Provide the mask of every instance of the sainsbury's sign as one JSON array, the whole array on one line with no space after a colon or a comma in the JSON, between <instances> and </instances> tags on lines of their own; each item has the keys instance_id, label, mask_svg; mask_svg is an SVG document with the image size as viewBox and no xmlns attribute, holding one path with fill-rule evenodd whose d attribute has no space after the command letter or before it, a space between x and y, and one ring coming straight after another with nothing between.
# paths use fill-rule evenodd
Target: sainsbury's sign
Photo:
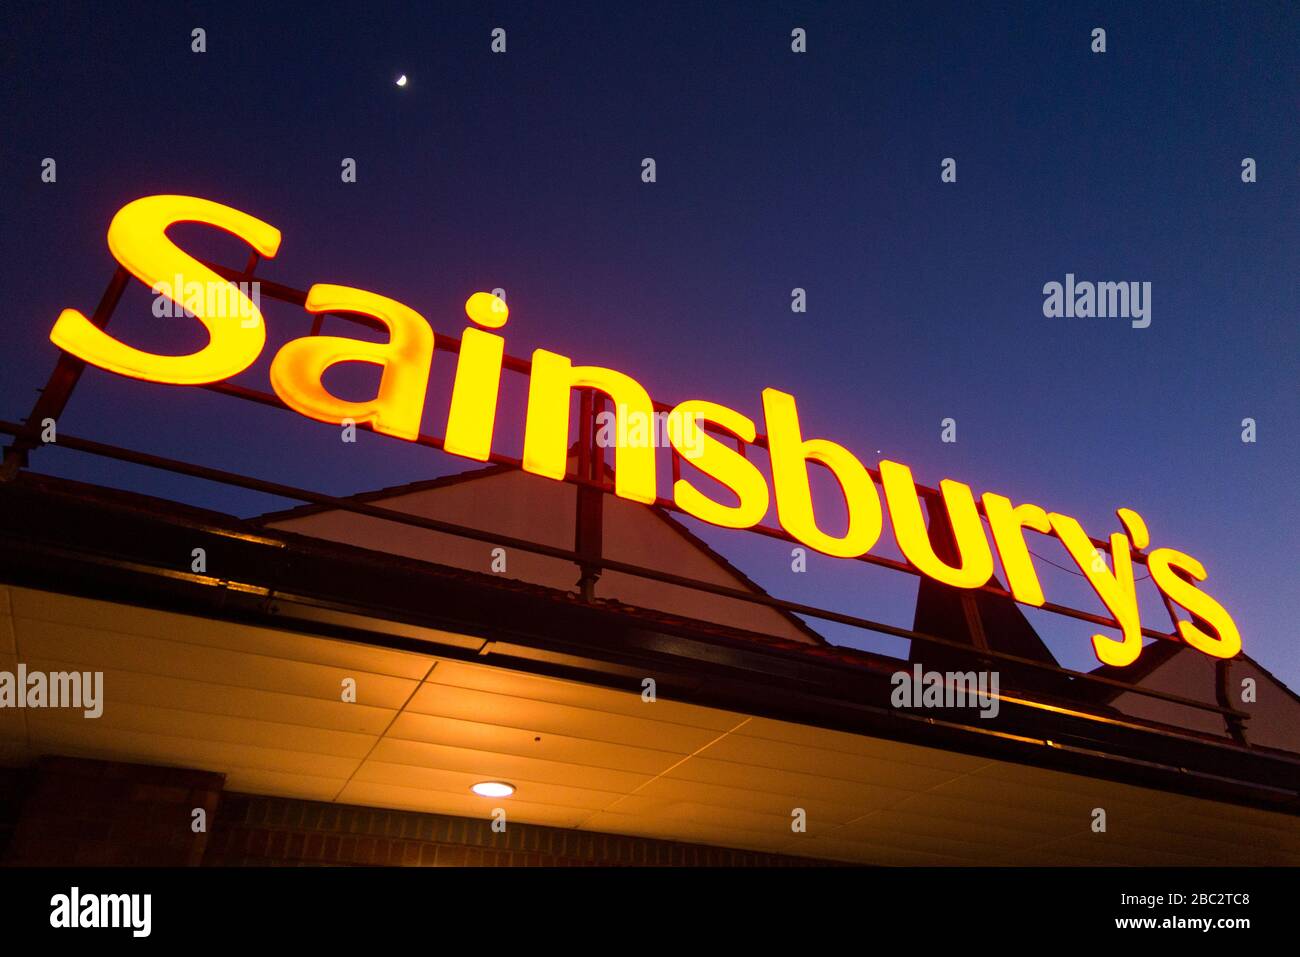
<instances>
[{"instance_id":1,"label":"sainsbury's sign","mask_svg":"<svg viewBox=\"0 0 1300 957\"><path fill-rule=\"evenodd\" d=\"M1119 638L1096 633L1092 639L1098 660L1117 667L1133 663L1143 649L1132 553L1150 546L1148 525L1133 509L1116 509L1124 531L1111 534L1109 566L1075 518L986 491L981 498L991 543L970 486L946 478L939 487L956 545L956 563L940 558L932 544L909 466L888 460L879 462L880 491L868 470L852 452L828 439L803 437L794 396L769 387L761 394L772 481L752 460L691 423L753 443L758 433L755 421L726 406L698 398L678 404L668 416L668 434L675 451L730 491L734 504L717 501L683 476L673 484L673 500L685 513L718 526L745 529L760 523L774 496L778 521L793 538L827 555L851 559L869 553L880 537L886 511L900 551L918 572L954 588L979 589L993 578L995 549L1015 600L1039 608L1046 602L1025 538L1025 530L1057 536L1118 625ZM223 279L170 241L166 230L182 221L215 226L243 240L265 259L274 257L282 240L278 229L242 211L194 196L160 195L135 200L117 212L108 229L108 247L125 270L186 309L209 333L208 345L188 355L161 355L132 347L107 333L74 308L62 311L49 336L59 348L93 365L131 378L177 385L205 385L241 374L262 354L267 336L256 295ZM386 344L318 334L290 340L277 351L270 368L270 384L286 406L323 423L367 423L374 431L412 441L419 437L436 335L421 314L397 301L359 288L315 283L306 294L305 309L312 313L354 313L380 320L390 332ZM575 364L564 355L538 348L531 357L522 469L542 477L564 480L569 449L571 389L595 389L614 400L620 436L627 436L627 421L654 422L654 403L637 380L617 370ZM505 350L499 331L509 317L503 300L481 291L469 297L445 432L444 451L481 462L490 459ZM1193 616L1176 624L1182 641L1211 657L1231 658L1241 650L1240 632L1223 606L1197 585L1208 577L1197 558L1163 546L1145 556L1152 580L1168 602ZM656 451L650 442L618 441L615 446L615 495L648 505L657 501ZM810 461L825 466L836 479L847 508L847 528L837 536L822 530L815 515L808 473ZM339 399L321 381L329 368L344 361L372 364L382 370L376 396L363 402ZM220 295L186 296L187 289L220 290Z\"/></svg>"}]
</instances>

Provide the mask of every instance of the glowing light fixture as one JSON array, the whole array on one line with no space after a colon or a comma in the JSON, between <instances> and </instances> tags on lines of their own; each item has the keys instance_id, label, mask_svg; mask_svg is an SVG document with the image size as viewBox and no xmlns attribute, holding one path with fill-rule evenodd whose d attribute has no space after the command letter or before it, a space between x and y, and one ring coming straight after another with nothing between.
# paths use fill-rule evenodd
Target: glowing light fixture
<instances>
[{"instance_id":1,"label":"glowing light fixture","mask_svg":"<svg viewBox=\"0 0 1300 957\"><path fill-rule=\"evenodd\" d=\"M507 783L495 781L478 782L470 788L478 796L498 798L511 796L516 790L514 786Z\"/></svg>"},{"instance_id":2,"label":"glowing light fixture","mask_svg":"<svg viewBox=\"0 0 1300 957\"><path fill-rule=\"evenodd\" d=\"M1014 599L1035 608L1047 605L1024 533L1056 536L1110 615L1096 621L1121 636L1093 635L1094 650L1102 663L1121 668L1137 660L1144 645L1133 555L1141 554L1168 608L1182 607L1192 619L1175 622L1183 642L1211 657L1230 660L1241 651L1241 634L1225 607L1197 586L1208 574L1196 558L1168 547L1145 552L1152 539L1144 519L1128 507L1116 509L1123 529L1100 544L1069 516L986 492L982 517L970 486L944 478L938 500L925 503L908 466L884 459L874 476L850 450L828 439L804 437L794 396L770 387L761 392L772 485L743 449L758 440L758 424L724 405L697 399L681 403L668 414L669 438L677 454L728 490L736 505L711 499L688 478L674 475L673 502L689 515L724 528L755 528L774 502L778 522L791 538L830 556L854 560L876 547L887 511L893 535L911 570L954 588L980 589L993 578L995 548ZM75 309L64 309L49 335L54 345L85 362L128 377L174 385L206 385L238 375L257 361L266 344L265 324L254 299L173 243L166 231L176 223L203 223L239 237L264 259L275 257L282 237L278 229L239 210L196 197L160 194L128 203L110 222L107 245L119 264L159 295L182 305L208 331L208 344L190 355L156 355L118 340ZM314 334L284 343L270 364L270 384L286 406L321 422L366 424L379 433L419 442L435 337L427 319L400 302L354 287L314 283L302 303L309 314L354 313L378 319L390 330L387 343ZM537 348L531 358L521 468L535 475L563 481L568 473L573 390L593 389L613 401L615 412L614 495L651 506L658 502L655 443L633 436L635 423L654 423L660 414L639 381L614 369L576 364L567 356ZM503 297L475 291L463 307L470 326L462 334L442 448L450 454L489 462L506 347L502 331L511 313ZM343 363L377 365L383 370L375 398L347 402L326 391L322 380L329 367ZM809 474L810 461L828 468L842 495L849 521L842 535L829 534L818 523ZM681 430L681 420L708 422L740 444L706 436L697 455ZM952 547L938 554L926 513L937 503L946 509ZM489 781L472 786L480 797L508 797L515 786Z\"/></svg>"}]
</instances>

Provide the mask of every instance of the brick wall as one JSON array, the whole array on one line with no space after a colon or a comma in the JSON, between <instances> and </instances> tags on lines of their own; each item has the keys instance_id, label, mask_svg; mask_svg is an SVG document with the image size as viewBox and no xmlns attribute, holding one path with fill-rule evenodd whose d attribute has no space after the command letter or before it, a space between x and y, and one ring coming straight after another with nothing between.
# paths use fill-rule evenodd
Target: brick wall
<instances>
[{"instance_id":1,"label":"brick wall","mask_svg":"<svg viewBox=\"0 0 1300 957\"><path fill-rule=\"evenodd\" d=\"M131 866L143 865L162 866L198 865L203 859L208 833L194 833L192 812L196 807L206 811L209 832L218 807L225 776L211 772L60 757L43 757L34 768L21 799L21 809L4 857L6 865Z\"/></svg>"},{"instance_id":2,"label":"brick wall","mask_svg":"<svg viewBox=\"0 0 1300 957\"><path fill-rule=\"evenodd\" d=\"M212 772L47 756L32 769L0 775L0 862L6 865L51 866L263 866L267 865L534 866L648 865L762 866L823 864L828 862L710 846L511 822L503 833L493 832L490 820L223 792L224 776ZM191 827L195 807L207 811L208 833L195 833Z\"/></svg>"},{"instance_id":3,"label":"brick wall","mask_svg":"<svg viewBox=\"0 0 1300 957\"><path fill-rule=\"evenodd\" d=\"M203 861L206 865L561 866L622 865L679 865L758 866L824 864L816 860L700 845L510 822L504 833L492 832L490 820L227 793Z\"/></svg>"},{"instance_id":4,"label":"brick wall","mask_svg":"<svg viewBox=\"0 0 1300 957\"><path fill-rule=\"evenodd\" d=\"M19 823L25 798L30 789L32 771L24 768L0 768L0 861L4 861L13 836Z\"/></svg>"}]
</instances>

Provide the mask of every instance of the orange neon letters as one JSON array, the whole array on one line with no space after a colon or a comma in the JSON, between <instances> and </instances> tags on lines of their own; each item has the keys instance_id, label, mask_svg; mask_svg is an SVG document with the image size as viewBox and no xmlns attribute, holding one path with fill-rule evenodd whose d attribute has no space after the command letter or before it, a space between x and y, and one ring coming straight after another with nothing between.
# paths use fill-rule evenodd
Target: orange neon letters
<instances>
[{"instance_id":1,"label":"orange neon letters","mask_svg":"<svg viewBox=\"0 0 1300 957\"><path fill-rule=\"evenodd\" d=\"M487 461L490 457L504 352L504 338L470 327L462 335L443 448L447 452L480 461ZM477 324L491 328L500 328L508 320L508 310L504 301L485 292L473 293L465 305L466 316Z\"/></svg>"},{"instance_id":2,"label":"orange neon letters","mask_svg":"<svg viewBox=\"0 0 1300 957\"><path fill-rule=\"evenodd\" d=\"M346 312L368 315L382 320L390 330L390 341L385 344L331 336L307 336L287 342L274 357L270 372L271 385L286 404L308 417L336 425L349 418L358 424L368 423L375 431L414 441L418 436L434 347L433 332L422 316L403 304L371 292L344 286L317 284L310 287L304 307L311 313ZM375 399L355 403L337 398L325 389L320 379L330 366L346 361L364 362L381 366L383 371Z\"/></svg>"},{"instance_id":3,"label":"orange neon letters","mask_svg":"<svg viewBox=\"0 0 1300 957\"><path fill-rule=\"evenodd\" d=\"M1217 633L1217 637L1207 633L1194 622L1180 620L1177 624L1178 632L1187 644L1208 655L1220 658L1232 658L1241 651L1241 638L1235 622L1221 605L1182 576L1181 572L1198 582L1206 580L1207 574L1202 564L1193 557L1169 548L1154 550L1148 557L1148 564L1153 580L1170 600L1186 609Z\"/></svg>"},{"instance_id":4,"label":"orange neon letters","mask_svg":"<svg viewBox=\"0 0 1300 957\"><path fill-rule=\"evenodd\" d=\"M652 403L644 388L632 378L620 372L593 366L574 367L568 357L538 349L534 352L529 388L523 467L527 471L555 479L562 479L566 473L569 442L570 394L572 388L593 388L613 398L621 435L629 419L652 423L654 414ZM654 447L648 442L620 442L615 447L615 485L618 496L652 505L657 499Z\"/></svg>"},{"instance_id":5,"label":"orange neon letters","mask_svg":"<svg viewBox=\"0 0 1300 957\"><path fill-rule=\"evenodd\" d=\"M696 418L715 423L747 443L755 441L756 429L753 421L729 408L702 400L694 400L677 404L670 417L670 439L675 449L696 467L728 488L739 500L735 507L718 503L701 492L686 478L679 479L674 486L674 501L688 513L711 524L733 528L749 528L759 523L767 512L770 499L766 479L755 465L733 449L697 427L695 433L702 441L699 454L689 457L683 435L688 420L693 424Z\"/></svg>"},{"instance_id":6,"label":"orange neon letters","mask_svg":"<svg viewBox=\"0 0 1300 957\"><path fill-rule=\"evenodd\" d=\"M1009 498L991 493L985 493L982 498L994 541L1007 578L1007 586L1018 601L1040 608L1046 601L1023 535L1023 529L1030 528L1042 533L1051 533L1051 525L1046 512L1039 506L1027 503L1012 507Z\"/></svg>"},{"instance_id":7,"label":"orange neon letters","mask_svg":"<svg viewBox=\"0 0 1300 957\"><path fill-rule=\"evenodd\" d=\"M865 553L875 544L882 529L882 514L879 496L871 477L859 460L842 446L824 439L802 439L794 396L769 388L762 392L778 515L781 525L801 542L817 550L836 557L856 557ZM807 469L809 461L819 462L829 468L840 486L848 514L848 527L844 535L837 538L822 531L816 524Z\"/></svg>"},{"instance_id":8,"label":"orange neon letters","mask_svg":"<svg viewBox=\"0 0 1300 957\"><path fill-rule=\"evenodd\" d=\"M1141 625L1128 535L1113 533L1110 542L1114 570L1109 569L1101 552L1093 544L1076 519L1051 512L1049 519L1052 528L1122 629L1119 641L1105 635L1095 634L1092 639L1096 655L1103 663L1119 667L1126 666L1136 660L1142 649Z\"/></svg>"},{"instance_id":9,"label":"orange neon letters","mask_svg":"<svg viewBox=\"0 0 1300 957\"><path fill-rule=\"evenodd\" d=\"M265 343L265 326L259 309L239 290L175 245L165 233L175 223L193 222L216 226L244 240L265 258L274 257L282 239L279 230L245 213L211 201L188 196L160 195L139 199L122 208L113 218L108 231L108 245L114 257L130 272L152 289L168 289L167 297L188 307L209 332L210 342L196 353L178 356L158 355L126 345L93 324L82 312L69 308L60 313L49 339L65 351L92 364L126 376L167 384L198 385L220 381L242 372L258 357ZM184 301L186 289L192 286L215 294ZM208 310L208 299L215 300L215 310Z\"/></svg>"},{"instance_id":10,"label":"orange neon letters","mask_svg":"<svg viewBox=\"0 0 1300 957\"><path fill-rule=\"evenodd\" d=\"M748 444L760 441L754 421L724 406L702 400L683 401L668 417L669 439L676 453L735 495L736 505L717 502L685 477L674 482L673 499L684 512L718 526L749 529L763 520L774 494L778 521L795 540L829 555L853 559L874 548L884 524L880 494L867 469L848 449L826 439L803 439L794 396L769 387L762 396L773 487L754 463L696 425L707 421ZM119 210L108 230L108 243L114 257L139 280L190 309L210 334L207 346L188 356L159 355L130 347L104 332L74 308L60 313L50 339L67 353L115 373L164 384L208 384L247 370L264 348L266 334L261 313L241 291L174 245L165 233L173 223L198 222L231 232L268 259L277 253L280 231L246 213L196 197L164 195L138 199ZM315 334L287 342L269 368L272 386L286 405L314 419L337 424L349 420L406 440L418 440L434 350L434 334L423 316L401 303L361 289L317 283L307 293L305 307L311 313L350 312L381 319L390 332L386 344ZM1136 660L1143 647L1132 552L1145 552L1151 537L1141 516L1127 508L1116 510L1126 532L1110 536L1111 566L1074 518L986 492L981 501L1013 598L1040 608L1046 601L1025 540L1024 529L1056 534L1118 624L1122 636L1093 635L1095 654L1104 663L1121 667ZM649 505L657 501L655 443L621 438L656 421L647 391L630 375L597 366L575 366L568 357L538 348L533 354L522 460L524 470L553 480L567 477L572 389L596 389L613 399L620 440L615 451L615 495ZM939 486L956 545L954 565L936 555L910 468L894 461L880 462L880 481L894 534L902 553L917 571L950 586L975 590L993 577L993 552L969 486L946 479ZM504 326L510 313L502 298L476 291L464 305L472 325L462 336L443 446L449 453L481 461L490 459L505 352L504 339L490 331ZM1222 605L1195 586L1207 577L1201 562L1181 552L1162 547L1146 558L1153 582L1168 600L1187 610L1194 620L1176 622L1185 643L1210 656L1229 659L1241 651L1241 633ZM844 497L848 526L840 537L825 533L816 521L807 467L814 462L828 467ZM376 396L368 401L344 401L325 390L321 376L341 361L373 364L382 369ZM190 299L187 288L194 285L220 294Z\"/></svg>"},{"instance_id":11,"label":"orange neon letters","mask_svg":"<svg viewBox=\"0 0 1300 957\"><path fill-rule=\"evenodd\" d=\"M901 550L911 563L928 576L949 585L962 588L977 588L987 583L993 572L992 554L970 488L959 482L944 479L940 486L960 561L957 567L950 566L937 557L929 536L910 468L891 461L881 461L880 473L895 537Z\"/></svg>"}]
</instances>

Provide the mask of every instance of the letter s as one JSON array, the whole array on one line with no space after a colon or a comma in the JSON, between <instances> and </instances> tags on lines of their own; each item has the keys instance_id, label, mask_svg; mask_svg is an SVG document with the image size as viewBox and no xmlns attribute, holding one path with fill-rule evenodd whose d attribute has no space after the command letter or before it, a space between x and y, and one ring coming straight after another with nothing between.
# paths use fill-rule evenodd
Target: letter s
<instances>
[{"instance_id":1,"label":"letter s","mask_svg":"<svg viewBox=\"0 0 1300 957\"><path fill-rule=\"evenodd\" d=\"M130 377L168 384L195 385L220 381L242 372L257 359L265 343L265 326L259 310L239 290L175 245L166 235L167 228L179 222L196 222L221 228L245 241L264 257L273 258L281 241L280 231L248 214L208 200L180 195L156 195L130 202L115 215L108 230L109 249L121 265L152 289L179 281L170 298L179 303L188 284L198 283L202 289L218 289L221 294L214 315L210 315L206 302L190 302L189 308L207 329L211 339L205 347L190 355L168 356L138 350L109 335L75 309L64 309L50 333L50 340L65 351L93 365Z\"/></svg>"},{"instance_id":2,"label":"letter s","mask_svg":"<svg viewBox=\"0 0 1300 957\"><path fill-rule=\"evenodd\" d=\"M706 433L697 420L714 422L746 443L752 443L756 437L756 427L752 420L729 408L703 400L688 400L676 406L669 417L669 439L675 450L704 473L729 489L739 502L734 506L718 503L697 489L688 479L680 478L674 484L674 501L689 514L709 523L730 528L749 528L761 521L768 509L770 500L766 480L758 468L741 454ZM700 453L693 458L687 454L688 428L700 442Z\"/></svg>"},{"instance_id":3,"label":"letter s","mask_svg":"<svg viewBox=\"0 0 1300 957\"><path fill-rule=\"evenodd\" d=\"M1214 599L1196 587L1188 578L1197 582L1204 581L1208 576L1202 564L1193 557L1169 548L1161 548L1150 553L1147 562L1150 573L1158 588L1173 602L1181 606L1216 632L1218 637L1206 633L1197 623L1181 620L1177 622L1178 632L1187 644L1207 655L1220 658L1232 658L1240 652L1242 644L1239 630L1228 612Z\"/></svg>"}]
</instances>

